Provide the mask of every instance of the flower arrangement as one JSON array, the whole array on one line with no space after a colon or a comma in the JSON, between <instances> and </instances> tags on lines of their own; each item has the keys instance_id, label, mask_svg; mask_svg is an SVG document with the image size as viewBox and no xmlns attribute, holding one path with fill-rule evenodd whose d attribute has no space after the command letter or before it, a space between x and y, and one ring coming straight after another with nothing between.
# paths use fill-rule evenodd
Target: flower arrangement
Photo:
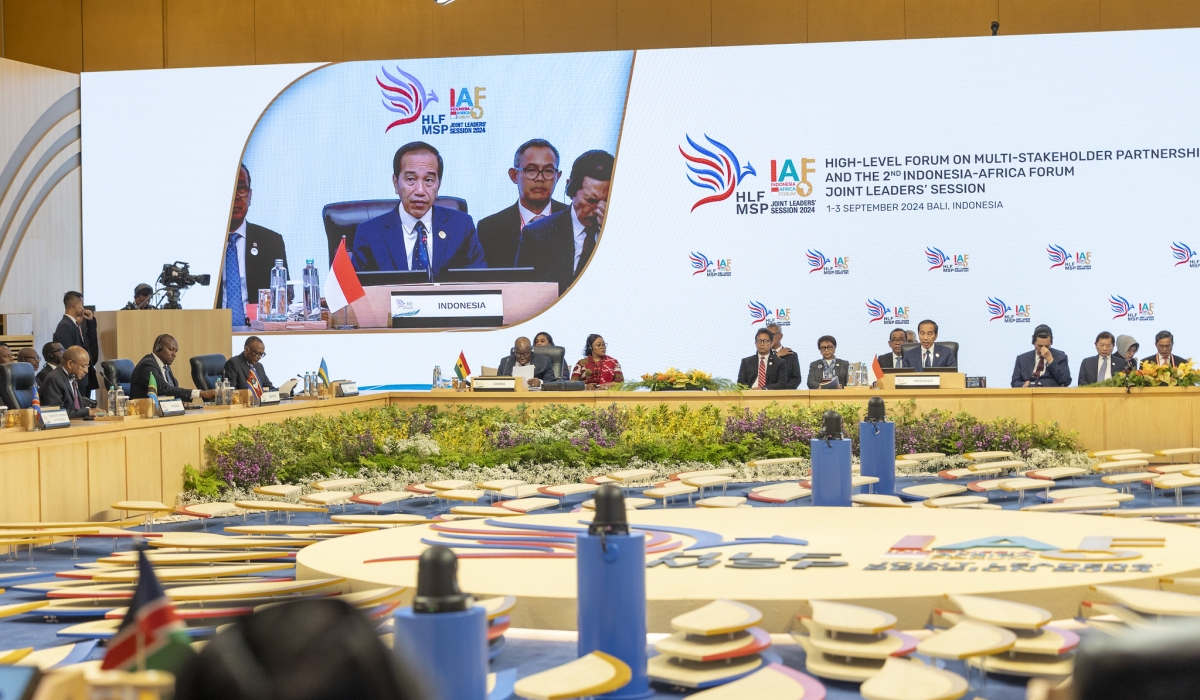
<instances>
[{"instance_id":1,"label":"flower arrangement","mask_svg":"<svg viewBox=\"0 0 1200 700\"><path fill-rule=\"evenodd\" d=\"M1143 387L1174 386L1187 387L1200 386L1200 372L1195 367L1193 361L1189 360L1173 367L1169 365L1162 365L1149 361L1142 363L1139 369L1131 369L1115 374L1108 380L1089 386L1104 387Z\"/></svg>"},{"instance_id":2,"label":"flower arrangement","mask_svg":"<svg viewBox=\"0 0 1200 700\"><path fill-rule=\"evenodd\" d=\"M856 456L861 406L854 404L771 404L761 409L652 405L601 407L555 404L534 408L522 404L511 409L477 406L385 406L327 416L315 415L251 427L242 426L206 439L205 447L214 466L203 473L191 467L184 472L189 498L225 498L262 484L281 482L301 484L338 475L377 474L388 483L411 483L438 478L520 478L532 483L567 483L622 468L652 468L661 474L722 466L741 469L746 480L793 478L807 472L807 462L795 464L784 473L747 467L752 460L782 457L810 457L810 440L818 434L826 409L839 411ZM1011 419L981 420L969 414L940 411L917 413L915 401L890 403L889 417L896 422L897 453L938 451L952 455L981 450L1009 450L1028 458L1042 450L1055 455L1078 452L1077 436L1048 423L1027 424Z\"/></svg>"},{"instance_id":3,"label":"flower arrangement","mask_svg":"<svg viewBox=\"0 0 1200 700\"><path fill-rule=\"evenodd\" d=\"M730 391L737 389L737 383L726 379L715 378L710 374L694 368L685 372L672 367L662 372L643 374L640 381L623 383L621 390L630 390L647 389L651 391L678 390L704 390L717 391L721 390Z\"/></svg>"}]
</instances>

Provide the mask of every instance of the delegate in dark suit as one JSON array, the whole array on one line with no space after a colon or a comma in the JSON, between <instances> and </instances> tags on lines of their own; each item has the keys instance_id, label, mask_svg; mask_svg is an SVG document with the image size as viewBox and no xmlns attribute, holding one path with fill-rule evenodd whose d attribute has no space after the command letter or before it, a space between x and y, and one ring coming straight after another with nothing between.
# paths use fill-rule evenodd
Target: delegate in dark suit
<instances>
[{"instance_id":1,"label":"delegate in dark suit","mask_svg":"<svg viewBox=\"0 0 1200 700\"><path fill-rule=\"evenodd\" d=\"M433 282L448 268L482 268L486 265L473 220L470 216L453 209L435 206L432 209L432 229L427 234L431 244L430 277ZM383 215L364 221L357 226L351 256L352 263L357 271L409 271L410 257L406 249L403 225L398 210L394 209Z\"/></svg>"},{"instance_id":2,"label":"delegate in dark suit","mask_svg":"<svg viewBox=\"0 0 1200 700\"><path fill-rule=\"evenodd\" d=\"M58 406L66 410L70 418L74 419L87 418L90 414L89 410L84 404L82 398L72 387L74 381L65 368L60 367L48 374L39 386L39 400L43 406ZM78 406L75 405L78 396Z\"/></svg>"},{"instance_id":3,"label":"delegate in dark suit","mask_svg":"<svg viewBox=\"0 0 1200 700\"><path fill-rule=\"evenodd\" d=\"M787 385L788 381L787 364L783 358L780 358L773 351L767 357L766 381L765 390L783 390L789 388ZM738 384L750 387L757 386L760 356L758 353L742 359L737 380Z\"/></svg>"},{"instance_id":4,"label":"delegate in dark suit","mask_svg":"<svg viewBox=\"0 0 1200 700\"><path fill-rule=\"evenodd\" d=\"M809 367L807 377L807 387L814 390L819 389L824 373L823 366L825 359L813 361ZM845 387L848 382L848 374L849 362L841 359L834 359L834 373L838 381L840 387Z\"/></svg>"},{"instance_id":5,"label":"delegate in dark suit","mask_svg":"<svg viewBox=\"0 0 1200 700\"><path fill-rule=\"evenodd\" d=\"M487 268L510 268L515 266L522 228L521 214L517 203L514 204L481 220L478 224L478 238L484 252ZM566 209L567 205L552 199L550 205L552 215Z\"/></svg>"},{"instance_id":6,"label":"delegate in dark suit","mask_svg":"<svg viewBox=\"0 0 1200 700\"><path fill-rule=\"evenodd\" d=\"M64 350L72 346L78 346L83 348L88 352L90 365L85 383L80 385L81 392L85 397L93 390L99 387L94 366L99 355L98 339L95 319L83 319L78 325L73 318L64 314L53 335L53 342L60 343Z\"/></svg>"},{"instance_id":7,"label":"delegate in dark suit","mask_svg":"<svg viewBox=\"0 0 1200 700\"><path fill-rule=\"evenodd\" d=\"M1179 356L1172 355L1170 356L1171 360L1171 366L1177 366L1189 360ZM1158 363L1158 355L1154 354L1142 359L1141 362L1144 363L1149 362L1154 363Z\"/></svg>"},{"instance_id":8,"label":"delegate in dark suit","mask_svg":"<svg viewBox=\"0 0 1200 700\"><path fill-rule=\"evenodd\" d=\"M932 347L933 355L931 362L931 367L957 367L957 359L950 346L940 345L935 343ZM903 362L905 367L912 367L919 371L924 365L923 356L924 348L919 345L903 353ZM883 356L880 356L881 366L883 361Z\"/></svg>"},{"instance_id":9,"label":"delegate in dark suit","mask_svg":"<svg viewBox=\"0 0 1200 700\"><path fill-rule=\"evenodd\" d=\"M576 278L577 268L581 269L588 261L582 253L577 267L575 263L575 237L573 221L569 207L545 219L526 225L521 233L515 267L533 267L538 281L559 283L559 295L563 295Z\"/></svg>"},{"instance_id":10,"label":"delegate in dark suit","mask_svg":"<svg viewBox=\"0 0 1200 700\"><path fill-rule=\"evenodd\" d=\"M264 390L271 390L275 388L267 376L261 362L250 363L244 355L240 354L228 359L223 368L223 375L236 389L241 390L249 389L248 378L252 365L260 384Z\"/></svg>"},{"instance_id":11,"label":"delegate in dark suit","mask_svg":"<svg viewBox=\"0 0 1200 700\"><path fill-rule=\"evenodd\" d=\"M1061 351L1051 348L1052 362L1045 366L1045 370L1041 377L1034 379L1033 374L1037 365L1037 351L1030 351L1017 356L1011 382L1011 386L1015 388L1023 387L1026 381L1032 387L1070 387L1071 377L1067 355Z\"/></svg>"},{"instance_id":12,"label":"delegate in dark suit","mask_svg":"<svg viewBox=\"0 0 1200 700\"><path fill-rule=\"evenodd\" d=\"M532 354L532 365L534 369L534 378L544 382L553 382L555 379L551 361L548 357L537 354ZM517 358L511 354L501 360L497 369L498 376L512 376L513 369L517 364Z\"/></svg>"},{"instance_id":13,"label":"delegate in dark suit","mask_svg":"<svg viewBox=\"0 0 1200 700\"><path fill-rule=\"evenodd\" d=\"M160 368L157 358L152 354L148 354L141 359L134 369L131 378L129 399L148 398L148 388L151 375L155 378L157 393L160 397L177 398L187 401L191 400L192 390L179 387L168 364L166 373Z\"/></svg>"},{"instance_id":14,"label":"delegate in dark suit","mask_svg":"<svg viewBox=\"0 0 1200 700\"><path fill-rule=\"evenodd\" d=\"M785 364L785 369L787 377L782 388L793 390L798 388L803 377L798 356L795 352L791 352L781 358Z\"/></svg>"},{"instance_id":15,"label":"delegate in dark suit","mask_svg":"<svg viewBox=\"0 0 1200 700\"><path fill-rule=\"evenodd\" d=\"M1097 355L1085 359L1080 363L1078 374L1078 386L1084 386L1096 383L1098 380L1101 356ZM1122 358L1114 353L1106 358L1111 363L1109 374L1111 376L1126 369L1129 364Z\"/></svg>"},{"instance_id":16,"label":"delegate in dark suit","mask_svg":"<svg viewBox=\"0 0 1200 700\"><path fill-rule=\"evenodd\" d=\"M246 228L245 257L246 296L248 304L257 304L259 289L270 289L270 273L277 259L283 260L286 268L287 260L285 244L282 236L274 231L259 225L247 222Z\"/></svg>"}]
</instances>

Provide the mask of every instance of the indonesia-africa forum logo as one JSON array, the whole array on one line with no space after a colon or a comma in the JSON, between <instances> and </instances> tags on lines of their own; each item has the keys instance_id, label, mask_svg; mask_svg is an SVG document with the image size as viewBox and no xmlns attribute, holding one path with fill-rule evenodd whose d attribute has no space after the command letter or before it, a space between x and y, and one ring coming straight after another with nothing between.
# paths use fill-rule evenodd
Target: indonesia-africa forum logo
<instances>
[{"instance_id":1,"label":"indonesia-africa forum logo","mask_svg":"<svg viewBox=\"0 0 1200 700\"><path fill-rule=\"evenodd\" d=\"M1054 244L1049 244L1046 250L1052 269L1058 268L1069 271L1081 271L1092 270L1091 251L1083 251L1069 252L1061 246Z\"/></svg>"},{"instance_id":2,"label":"indonesia-africa forum logo","mask_svg":"<svg viewBox=\"0 0 1200 700\"><path fill-rule=\"evenodd\" d=\"M382 76L376 76L375 81L381 90L383 107L399 117L386 126L385 133L396 127L407 125L420 120L421 135L486 133L486 121L481 121L484 115L483 103L488 97L484 86L449 88L448 114L429 114L432 103L441 101L435 92L426 90L418 78L395 65L395 75L385 66L381 66Z\"/></svg>"},{"instance_id":3,"label":"indonesia-africa forum logo","mask_svg":"<svg viewBox=\"0 0 1200 700\"><path fill-rule=\"evenodd\" d=\"M946 273L963 272L969 272L969 256L965 253L960 253L949 255L938 248L930 246L925 249L926 262L930 265L928 271L938 270Z\"/></svg>"},{"instance_id":4,"label":"indonesia-africa forum logo","mask_svg":"<svg viewBox=\"0 0 1200 700\"><path fill-rule=\"evenodd\" d=\"M1006 323L1031 323L1031 308L1029 304L1019 304L1013 307L996 297L987 297L987 307L989 315L989 321L1001 320Z\"/></svg>"},{"instance_id":5,"label":"indonesia-africa forum logo","mask_svg":"<svg viewBox=\"0 0 1200 700\"><path fill-rule=\"evenodd\" d=\"M836 256L830 257L818 250L811 249L806 250L806 260L810 268L809 274L820 272L826 275L845 275L849 273L849 269L848 256Z\"/></svg>"},{"instance_id":6,"label":"indonesia-africa forum logo","mask_svg":"<svg viewBox=\"0 0 1200 700\"><path fill-rule=\"evenodd\" d=\"M711 260L702 253L692 251L689 255L689 260L693 271L692 276L703 275L707 277L731 277L731 258Z\"/></svg>"},{"instance_id":7,"label":"indonesia-africa forum logo","mask_svg":"<svg viewBox=\"0 0 1200 700\"><path fill-rule=\"evenodd\" d=\"M1150 302L1132 303L1126 298L1120 295L1112 294L1108 300L1110 308L1115 314L1114 319L1119 319L1123 318L1129 321L1155 321L1154 303Z\"/></svg>"},{"instance_id":8,"label":"indonesia-africa forum logo","mask_svg":"<svg viewBox=\"0 0 1200 700\"><path fill-rule=\"evenodd\" d=\"M734 198L734 214L810 214L816 211L812 180L816 173L814 158L786 158L770 160L770 179L766 190L739 189L746 177L759 175L748 159L744 165L732 148L705 133L702 143L685 133L686 147L678 146L679 153L683 157L689 183L707 193L691 205L691 212L702 206Z\"/></svg>"},{"instance_id":9,"label":"indonesia-africa forum logo","mask_svg":"<svg viewBox=\"0 0 1200 700\"><path fill-rule=\"evenodd\" d=\"M778 324L780 326L790 326L790 308L780 308L776 309L770 308L758 301L751 301L748 305L752 318L751 325L762 325L772 323Z\"/></svg>"},{"instance_id":10,"label":"indonesia-africa forum logo","mask_svg":"<svg viewBox=\"0 0 1200 700\"><path fill-rule=\"evenodd\" d=\"M910 325L910 307L904 306L889 307L877 299L868 299L866 303L869 317L869 324L880 321L885 325Z\"/></svg>"},{"instance_id":11,"label":"indonesia-africa forum logo","mask_svg":"<svg viewBox=\"0 0 1200 700\"><path fill-rule=\"evenodd\" d=\"M1179 242L1172 242L1171 247L1172 256L1175 260L1174 267L1184 266L1195 269L1200 268L1200 255L1185 243Z\"/></svg>"}]
</instances>

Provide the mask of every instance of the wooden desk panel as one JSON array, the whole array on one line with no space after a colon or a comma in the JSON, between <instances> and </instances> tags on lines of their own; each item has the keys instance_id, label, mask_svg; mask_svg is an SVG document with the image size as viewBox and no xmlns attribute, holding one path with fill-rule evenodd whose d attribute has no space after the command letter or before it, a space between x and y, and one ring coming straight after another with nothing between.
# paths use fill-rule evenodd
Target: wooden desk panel
<instances>
[{"instance_id":1,"label":"wooden desk panel","mask_svg":"<svg viewBox=\"0 0 1200 700\"><path fill-rule=\"evenodd\" d=\"M121 499L158 500L171 504L181 489L184 464L208 468L203 441L236 425L257 425L305 415L328 414L391 404L403 406L468 404L511 408L523 403L534 408L554 404L605 406L659 405L700 407L706 404L756 411L773 403L806 405L828 401L854 403L864 406L871 397L881 396L891 408L899 401L915 400L918 410L965 410L982 419L1009 415L1021 421L1046 420L1057 422L1062 429L1079 431L1085 449L1132 447L1150 450L1193 445L1200 434L1200 389L1164 388L1126 392L1122 389L1010 389L883 391L849 389L841 391L713 392L526 392L513 393L389 392L325 401L295 401L267 407L207 409L178 417L124 422L73 423L70 429L34 432L0 431L0 521L105 519L117 517L105 507Z\"/></svg>"}]
</instances>

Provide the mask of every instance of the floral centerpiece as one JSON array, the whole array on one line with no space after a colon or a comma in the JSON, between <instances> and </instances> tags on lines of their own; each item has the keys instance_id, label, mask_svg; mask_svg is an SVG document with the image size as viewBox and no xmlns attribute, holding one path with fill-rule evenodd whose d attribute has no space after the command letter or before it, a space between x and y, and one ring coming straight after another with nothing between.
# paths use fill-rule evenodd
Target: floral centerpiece
<instances>
[{"instance_id":1,"label":"floral centerpiece","mask_svg":"<svg viewBox=\"0 0 1200 700\"><path fill-rule=\"evenodd\" d=\"M1140 369L1130 369L1116 374L1106 381L1091 385L1101 387L1142 387L1175 386L1185 387L1200 386L1200 372L1195 367L1193 361L1189 360L1173 367L1169 365L1162 365L1151 362L1142 362Z\"/></svg>"},{"instance_id":2,"label":"floral centerpiece","mask_svg":"<svg viewBox=\"0 0 1200 700\"><path fill-rule=\"evenodd\" d=\"M685 372L672 367L662 372L643 374L640 381L624 383L621 388L625 390L647 389L651 391L694 390L736 390L736 383L726 379L714 378L711 374L696 369L692 369Z\"/></svg>"}]
</instances>

